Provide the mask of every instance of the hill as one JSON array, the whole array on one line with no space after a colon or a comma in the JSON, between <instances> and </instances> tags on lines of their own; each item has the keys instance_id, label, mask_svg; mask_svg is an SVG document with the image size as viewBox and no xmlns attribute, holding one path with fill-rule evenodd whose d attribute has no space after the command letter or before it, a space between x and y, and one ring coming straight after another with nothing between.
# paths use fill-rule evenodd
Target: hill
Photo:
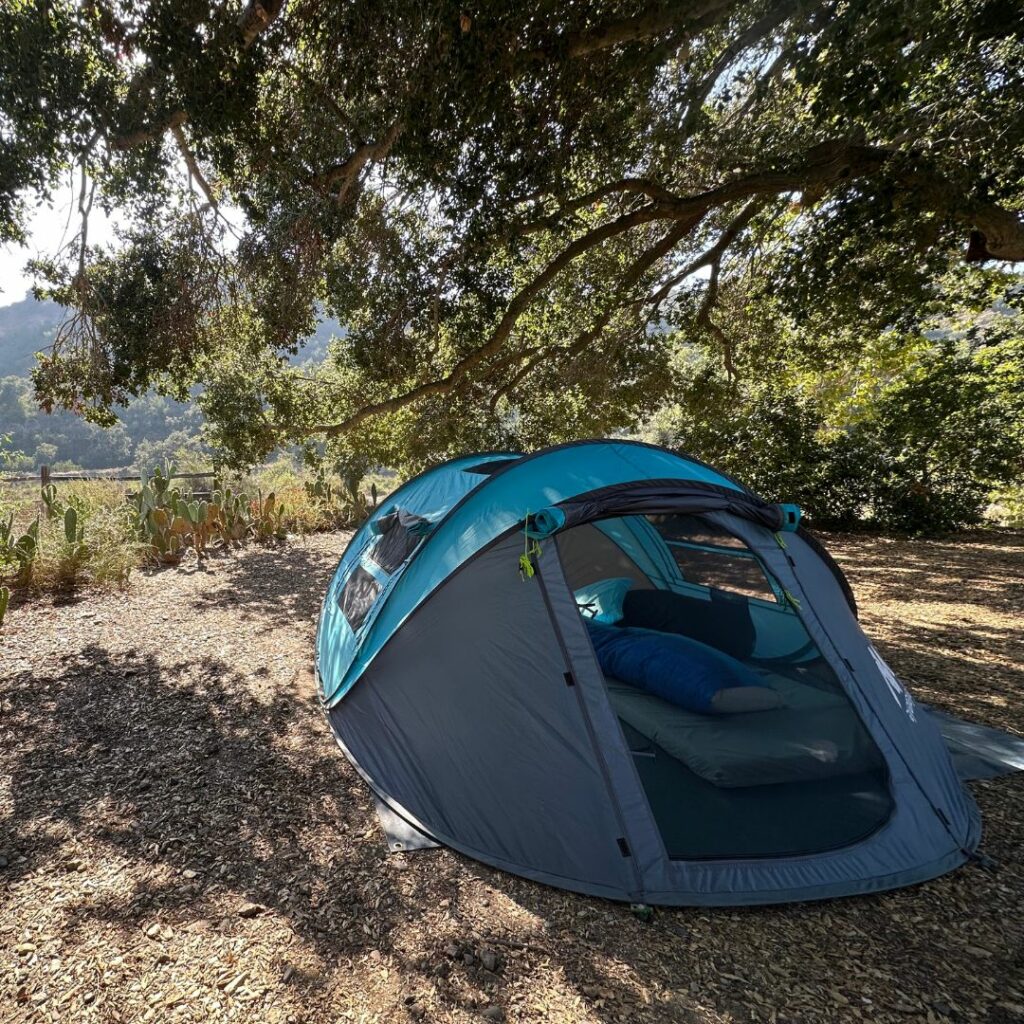
<instances>
[{"instance_id":1,"label":"hill","mask_svg":"<svg viewBox=\"0 0 1024 1024\"><path fill-rule=\"evenodd\" d=\"M37 301L28 294L23 300L0 308L0 377L11 375L23 376L28 375L35 363L34 354L47 348L52 342L57 329L63 317L63 308L54 303Z\"/></svg>"},{"instance_id":2,"label":"hill","mask_svg":"<svg viewBox=\"0 0 1024 1024\"><path fill-rule=\"evenodd\" d=\"M24 469L43 464L71 463L91 470L140 462L148 464L190 453L201 462L209 461L200 440L202 415L195 403L182 403L152 394L144 395L119 412L120 422L110 429L98 428L67 412L45 414L36 407L29 375L35 363L35 353L49 348L64 315L63 307L49 302L38 302L30 296L0 309L0 435L10 434L13 449L24 454ZM343 335L345 330L336 320L325 318L292 361L296 363L323 360L332 337Z\"/></svg>"}]
</instances>

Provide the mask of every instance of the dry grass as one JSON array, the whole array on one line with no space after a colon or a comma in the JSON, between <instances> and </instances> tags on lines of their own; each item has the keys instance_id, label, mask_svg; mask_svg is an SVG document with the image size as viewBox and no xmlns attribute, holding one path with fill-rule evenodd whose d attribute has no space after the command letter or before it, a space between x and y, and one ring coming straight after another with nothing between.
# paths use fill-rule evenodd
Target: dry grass
<instances>
[{"instance_id":1,"label":"dry grass","mask_svg":"<svg viewBox=\"0 0 1024 1024\"><path fill-rule=\"evenodd\" d=\"M645 924L622 906L557 891L483 867L445 850L387 857L366 789L332 743L314 695L309 666L318 602L346 538L330 533L277 548L249 549L176 570L138 574L129 592L20 609L0 647L0 940L0 1021L231 1021L324 1024L352 1021L683 1022L875 1022L1012 1024L1024 1020L1024 774L974 785L986 822L985 850L1002 863L994 874L971 866L910 890L825 903L744 910L660 910ZM833 547L851 573L868 630L921 697L1024 734L1023 536L1004 533L957 544L834 538Z\"/></svg>"},{"instance_id":2,"label":"dry grass","mask_svg":"<svg viewBox=\"0 0 1024 1024\"><path fill-rule=\"evenodd\" d=\"M0 516L5 517L13 511L19 532L24 532L38 516L40 523L40 541L37 555L26 573L20 571L16 563L0 564L0 581L13 590L12 616L18 607L46 595L61 595L90 590L108 591L125 586L133 571L147 564L147 547L135 537L126 505L126 495L138 484L100 480L57 483L58 499L66 505L74 505L85 526L84 547L66 544L62 519L49 519L41 502L37 483L6 484L0 481ZM226 483L237 493L244 492L251 498L273 492L285 508L284 523L288 533L302 535L333 530L348 523L348 510L337 500L330 503L312 497L303 486L309 475L297 469L289 459L280 459L248 477L227 478ZM383 477L373 477L372 482L382 486L388 483ZM371 480L367 479L364 487L368 494Z\"/></svg>"}]
</instances>

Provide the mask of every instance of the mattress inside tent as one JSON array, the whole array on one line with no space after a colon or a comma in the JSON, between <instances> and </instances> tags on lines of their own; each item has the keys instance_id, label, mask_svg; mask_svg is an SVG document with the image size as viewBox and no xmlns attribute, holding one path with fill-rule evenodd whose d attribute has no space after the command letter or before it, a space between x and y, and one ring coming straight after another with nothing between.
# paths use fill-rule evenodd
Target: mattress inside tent
<instances>
[{"instance_id":1,"label":"mattress inside tent","mask_svg":"<svg viewBox=\"0 0 1024 1024\"><path fill-rule=\"evenodd\" d=\"M877 758L842 697L796 679L763 671L764 683L782 694L784 705L778 709L741 714L717 715L690 712L636 687L607 677L609 698L620 720L706 781L725 788L771 785L855 774L877 766Z\"/></svg>"},{"instance_id":2,"label":"mattress inside tent","mask_svg":"<svg viewBox=\"0 0 1024 1024\"><path fill-rule=\"evenodd\" d=\"M606 678L610 700L618 716L670 857L692 859L721 856L745 841L739 832L746 832L759 855L794 855L832 835L838 848L876 829L879 818L879 777L885 773L852 721L841 697L789 676L763 672L765 683L782 692L786 706L776 710L736 715L706 715L689 712L610 676ZM935 716L961 779L984 779L1024 769L1024 737L977 725L921 705L922 712Z\"/></svg>"},{"instance_id":3,"label":"mattress inside tent","mask_svg":"<svg viewBox=\"0 0 1024 1024\"><path fill-rule=\"evenodd\" d=\"M765 682L782 692L786 707L747 714L709 715L690 712L614 678L606 677L609 698L620 722L669 857L683 859L743 856L746 846L752 856L784 856L844 846L874 831L885 814L884 767L842 697L791 677L764 672Z\"/></svg>"}]
</instances>

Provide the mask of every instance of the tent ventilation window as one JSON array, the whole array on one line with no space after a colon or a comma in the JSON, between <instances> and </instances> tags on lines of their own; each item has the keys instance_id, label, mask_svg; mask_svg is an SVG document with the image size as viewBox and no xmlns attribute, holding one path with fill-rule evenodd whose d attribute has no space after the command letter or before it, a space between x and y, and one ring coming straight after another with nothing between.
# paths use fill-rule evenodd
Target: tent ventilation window
<instances>
[{"instance_id":1,"label":"tent ventilation window","mask_svg":"<svg viewBox=\"0 0 1024 1024\"><path fill-rule=\"evenodd\" d=\"M338 604L353 631L358 630L374 603L381 590L381 586L368 571L359 566L355 569L339 595Z\"/></svg>"},{"instance_id":2,"label":"tent ventilation window","mask_svg":"<svg viewBox=\"0 0 1024 1024\"><path fill-rule=\"evenodd\" d=\"M739 539L699 516L671 514L649 516L648 520L656 529L667 546L684 580L690 583L768 601L775 601L779 598L756 557Z\"/></svg>"},{"instance_id":3,"label":"tent ventilation window","mask_svg":"<svg viewBox=\"0 0 1024 1024\"><path fill-rule=\"evenodd\" d=\"M391 574L407 560L425 534L429 531L430 522L422 517L398 509L376 520L375 526L380 535L369 552L369 558L386 573Z\"/></svg>"},{"instance_id":4,"label":"tent ventilation window","mask_svg":"<svg viewBox=\"0 0 1024 1024\"><path fill-rule=\"evenodd\" d=\"M472 466L464 468L463 472L489 476L504 469L510 465L522 461L522 457L510 457L491 460Z\"/></svg>"}]
</instances>

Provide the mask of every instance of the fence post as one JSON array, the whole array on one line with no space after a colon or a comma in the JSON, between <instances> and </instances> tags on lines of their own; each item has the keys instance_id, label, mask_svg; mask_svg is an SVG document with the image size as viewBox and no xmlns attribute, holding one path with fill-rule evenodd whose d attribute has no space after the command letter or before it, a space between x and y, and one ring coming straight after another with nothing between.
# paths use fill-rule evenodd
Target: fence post
<instances>
[{"instance_id":1,"label":"fence post","mask_svg":"<svg viewBox=\"0 0 1024 1024\"><path fill-rule=\"evenodd\" d=\"M40 487L42 491L50 482L50 469L49 465L40 465Z\"/></svg>"}]
</instances>

